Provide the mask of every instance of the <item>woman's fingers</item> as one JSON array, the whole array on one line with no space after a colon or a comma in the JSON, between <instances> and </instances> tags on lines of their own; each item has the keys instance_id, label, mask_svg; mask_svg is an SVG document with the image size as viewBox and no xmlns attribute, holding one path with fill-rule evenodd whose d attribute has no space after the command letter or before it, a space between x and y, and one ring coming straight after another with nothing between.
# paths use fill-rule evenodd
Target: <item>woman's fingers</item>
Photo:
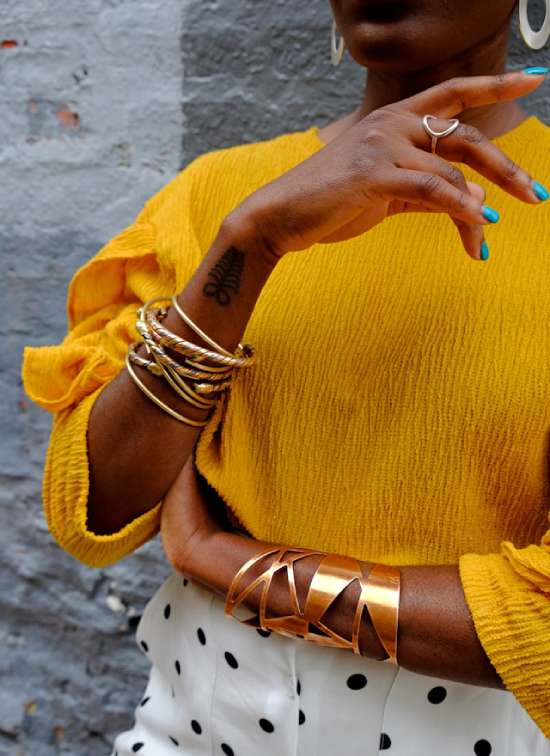
<instances>
[{"instance_id":1,"label":"woman's fingers","mask_svg":"<svg viewBox=\"0 0 550 756\"><path fill-rule=\"evenodd\" d=\"M463 245L469 256L476 260L484 259L483 254L483 249L488 249L487 245L482 246L485 239L483 232L479 226L474 226L469 224L465 224L453 218L451 218L459 233Z\"/></svg>"},{"instance_id":2,"label":"woman's fingers","mask_svg":"<svg viewBox=\"0 0 550 756\"><path fill-rule=\"evenodd\" d=\"M463 163L468 165L516 198L535 205L540 202L532 187L532 178L527 171L517 164L479 130L471 124L460 124L453 133L438 140L436 153L445 159ZM414 116L411 136L414 144L423 151L430 150L431 139ZM442 119L430 120L430 125L437 131L443 130L448 124L448 120Z\"/></svg>"},{"instance_id":3,"label":"woman's fingers","mask_svg":"<svg viewBox=\"0 0 550 756\"><path fill-rule=\"evenodd\" d=\"M501 101L509 101L525 95L536 89L544 79L544 75L537 75L527 74L522 71L513 71L495 75L455 77L437 84L391 106L404 109L421 117L427 113L446 118L455 116L470 108L486 105Z\"/></svg>"},{"instance_id":4,"label":"woman's fingers","mask_svg":"<svg viewBox=\"0 0 550 756\"><path fill-rule=\"evenodd\" d=\"M451 220L456 227L464 248L470 257L477 261L485 261L488 257L488 245L486 241L484 232L482 227L478 225L468 224L462 222L457 219L450 216ZM467 191L480 202L484 204L486 197L486 190L478 184L470 181L466 181Z\"/></svg>"},{"instance_id":5,"label":"woman's fingers","mask_svg":"<svg viewBox=\"0 0 550 756\"><path fill-rule=\"evenodd\" d=\"M480 186L472 182L468 183L463 173L457 166L453 165L437 155L418 149L413 149L403 155L403 162L409 168L426 171L432 174L436 174L450 183L458 190L469 195L482 204L485 198L485 190ZM481 226L477 224L466 223L450 215L457 228L466 251L473 259L479 260L481 246L484 236Z\"/></svg>"},{"instance_id":6,"label":"woman's fingers","mask_svg":"<svg viewBox=\"0 0 550 756\"><path fill-rule=\"evenodd\" d=\"M439 212L446 212L464 223L483 226L490 222L483 214L483 204L466 190L459 189L451 184L447 179L436 173L419 170L400 168L391 168L384 173L383 184L378 189L379 196L388 201L396 199L415 204L422 205Z\"/></svg>"},{"instance_id":7,"label":"woman's fingers","mask_svg":"<svg viewBox=\"0 0 550 756\"><path fill-rule=\"evenodd\" d=\"M485 240L483 230L479 225L465 223L451 216L450 219L457 228L459 234L463 245L469 256L476 260L484 259L482 256L482 245ZM387 214L388 216L401 213L414 212L442 212L425 205L398 200L390 203ZM486 191L481 185L466 180L467 191L482 204L486 197Z\"/></svg>"}]
</instances>

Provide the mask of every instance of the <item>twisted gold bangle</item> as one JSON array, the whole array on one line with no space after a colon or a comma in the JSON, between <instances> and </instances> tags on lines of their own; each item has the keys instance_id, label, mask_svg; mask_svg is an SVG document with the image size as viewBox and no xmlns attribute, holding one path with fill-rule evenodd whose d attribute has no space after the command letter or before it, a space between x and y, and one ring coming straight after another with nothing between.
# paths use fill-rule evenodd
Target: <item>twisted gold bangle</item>
<instances>
[{"instance_id":1,"label":"twisted gold bangle","mask_svg":"<svg viewBox=\"0 0 550 756\"><path fill-rule=\"evenodd\" d=\"M212 339L203 331L199 327L184 311L178 302L175 294L171 299L171 301L173 306L183 320L207 343L217 351L227 356L234 357L234 354L228 351ZM239 342L237 349L244 350L244 345Z\"/></svg>"},{"instance_id":2,"label":"twisted gold bangle","mask_svg":"<svg viewBox=\"0 0 550 756\"><path fill-rule=\"evenodd\" d=\"M199 427L204 427L209 421L209 417L204 421L196 421L181 414L174 410L159 399L139 378L131 366L128 352L125 358L126 367L130 375L136 384L148 398L160 407L175 419L188 425Z\"/></svg>"},{"instance_id":3,"label":"twisted gold bangle","mask_svg":"<svg viewBox=\"0 0 550 756\"><path fill-rule=\"evenodd\" d=\"M150 354L150 337L146 335L143 342L134 342L128 348L130 359L134 364L143 367L156 376L162 376L164 374L160 366L160 357L158 364L154 359L150 359L143 357L135 352L134 347L140 343L144 343L147 350ZM194 386L189 388L192 392L193 396L198 400L200 395L206 395L214 393L221 393L231 385L231 381L226 381L222 383L200 382ZM166 354L166 359L171 363L165 366L171 373L175 380L177 375L179 380L184 381L179 377L179 373L173 365L180 367L179 364L172 360Z\"/></svg>"},{"instance_id":4,"label":"twisted gold bangle","mask_svg":"<svg viewBox=\"0 0 550 756\"><path fill-rule=\"evenodd\" d=\"M197 371L186 367L170 357L165 351L154 339L148 329L148 326L139 321L136 324L136 328L141 335L149 350L153 355L156 361L171 367L178 375L183 375L197 381L206 377L211 385L219 385L215 382L218 380L201 371Z\"/></svg>"},{"instance_id":5,"label":"twisted gold bangle","mask_svg":"<svg viewBox=\"0 0 550 756\"><path fill-rule=\"evenodd\" d=\"M159 333L164 330L163 336L170 340L170 346L182 354L189 356L193 356L197 359L209 359L216 363L233 367L247 367L253 364L255 358L253 346L249 345L242 345L242 349L245 356L241 357L230 356L218 353L196 345L188 341L177 336L163 327L153 314L152 318L149 308L152 303L158 301L165 301L167 297L159 297L148 300L138 311L141 322L149 322L152 328Z\"/></svg>"}]
</instances>

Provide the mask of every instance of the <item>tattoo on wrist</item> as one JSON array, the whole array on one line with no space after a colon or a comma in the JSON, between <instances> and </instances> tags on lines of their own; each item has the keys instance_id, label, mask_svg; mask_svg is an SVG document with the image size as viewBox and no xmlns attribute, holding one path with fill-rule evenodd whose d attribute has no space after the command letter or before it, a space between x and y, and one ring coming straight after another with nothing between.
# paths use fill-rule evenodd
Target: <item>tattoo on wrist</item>
<instances>
[{"instance_id":1,"label":"tattoo on wrist","mask_svg":"<svg viewBox=\"0 0 550 756\"><path fill-rule=\"evenodd\" d=\"M225 306L229 305L232 300L231 293L236 294L239 292L241 276L244 267L245 253L232 246L226 250L213 268L209 271L208 276L212 277L215 281L206 283L202 291L206 296L215 298L218 304Z\"/></svg>"}]
</instances>

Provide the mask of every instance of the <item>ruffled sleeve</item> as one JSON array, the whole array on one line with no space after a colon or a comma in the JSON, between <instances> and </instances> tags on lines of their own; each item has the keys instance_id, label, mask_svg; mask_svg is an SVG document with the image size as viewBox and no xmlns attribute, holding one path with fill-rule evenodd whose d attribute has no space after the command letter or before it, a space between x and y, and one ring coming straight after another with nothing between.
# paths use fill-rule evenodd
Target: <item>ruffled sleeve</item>
<instances>
[{"instance_id":1,"label":"ruffled sleeve","mask_svg":"<svg viewBox=\"0 0 550 756\"><path fill-rule=\"evenodd\" d=\"M465 595L480 642L508 690L512 692L544 734L550 738L550 530L546 530L539 544L531 544L518 549L509 541L501 542L499 554L464 554L459 559L460 576Z\"/></svg>"},{"instance_id":2,"label":"ruffled sleeve","mask_svg":"<svg viewBox=\"0 0 550 756\"><path fill-rule=\"evenodd\" d=\"M112 239L92 258L76 271L68 285L66 303L68 330L60 344L24 347L21 373L25 391L32 401L53 414L51 432L45 461L42 491L44 510L50 531L61 547L89 566L101 567L119 560L155 535L159 528L160 502L116 533L105 535L95 534L87 528L87 502L89 487L89 462L87 446L87 432L91 410L100 393L124 367L124 359L129 343L140 338L135 326L138 307L147 299L157 296L171 296L191 278L200 261L202 253L194 231L192 215L192 174L196 167L196 160L145 204L135 222Z\"/></svg>"}]
</instances>

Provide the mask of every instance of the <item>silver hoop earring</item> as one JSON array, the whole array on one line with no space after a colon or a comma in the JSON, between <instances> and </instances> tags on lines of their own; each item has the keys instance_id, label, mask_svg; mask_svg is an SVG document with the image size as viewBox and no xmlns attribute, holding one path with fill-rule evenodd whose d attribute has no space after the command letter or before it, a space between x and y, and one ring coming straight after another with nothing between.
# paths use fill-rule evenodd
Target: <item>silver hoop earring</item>
<instances>
[{"instance_id":1,"label":"silver hoop earring","mask_svg":"<svg viewBox=\"0 0 550 756\"><path fill-rule=\"evenodd\" d=\"M521 35L528 46L533 49L542 49L550 37L550 0L545 0L545 17L540 31L534 31L530 25L527 12L529 0L520 0L519 9L519 23Z\"/></svg>"},{"instance_id":2,"label":"silver hoop earring","mask_svg":"<svg viewBox=\"0 0 550 756\"><path fill-rule=\"evenodd\" d=\"M331 40L331 61L333 66L338 66L342 59L345 47L344 39L341 35L339 42L336 41L337 29L335 20L333 19L332 25Z\"/></svg>"}]
</instances>

